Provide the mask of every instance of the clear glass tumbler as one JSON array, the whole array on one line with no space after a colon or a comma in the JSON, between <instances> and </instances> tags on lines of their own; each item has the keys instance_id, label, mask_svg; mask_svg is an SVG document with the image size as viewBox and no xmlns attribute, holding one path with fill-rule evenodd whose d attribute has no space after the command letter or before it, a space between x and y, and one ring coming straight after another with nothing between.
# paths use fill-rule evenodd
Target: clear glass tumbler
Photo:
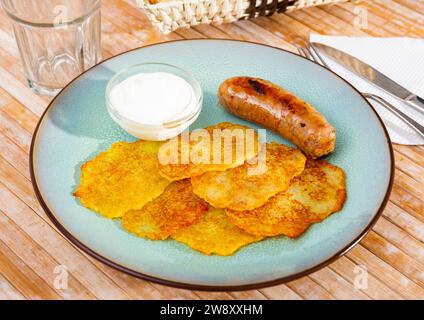
<instances>
[{"instance_id":1,"label":"clear glass tumbler","mask_svg":"<svg viewBox=\"0 0 424 320\"><path fill-rule=\"evenodd\" d=\"M25 75L31 88L38 93L52 96L56 94L68 83L82 72L100 61L101 57L100 32L100 0L0 0L3 8L11 19L15 36L24 68Z\"/></svg>"}]
</instances>

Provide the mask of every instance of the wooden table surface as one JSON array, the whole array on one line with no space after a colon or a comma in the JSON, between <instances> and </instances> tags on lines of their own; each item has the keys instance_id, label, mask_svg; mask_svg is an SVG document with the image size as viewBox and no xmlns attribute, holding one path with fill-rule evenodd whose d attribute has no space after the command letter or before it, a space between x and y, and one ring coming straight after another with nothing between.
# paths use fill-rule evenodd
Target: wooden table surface
<instances>
[{"instance_id":1,"label":"wooden table surface","mask_svg":"<svg viewBox=\"0 0 424 320\"><path fill-rule=\"evenodd\" d=\"M257 290L238 292L199 292L170 288L134 278L104 265L75 248L52 224L35 198L30 179L28 164L28 153L32 134L39 118L49 102L48 98L35 95L26 86L11 27L4 13L0 13L0 299L242 299L424 299L424 148L394 145L396 164L395 181L389 203L372 231L345 256L320 271L283 285ZM192 29L186 29L164 36L154 30L142 12L133 7L130 0L102 0L102 46L104 59L124 51L152 43L185 38L226 38L241 39L268 44L294 51L293 43L303 41L312 33L386 37L391 36L424 37L424 0L379 0L323 6L220 26L199 26ZM358 26L357 14L367 13L368 25ZM367 270L368 287L362 287L359 278ZM63 280L67 280L67 288L63 288Z\"/></svg>"}]
</instances>

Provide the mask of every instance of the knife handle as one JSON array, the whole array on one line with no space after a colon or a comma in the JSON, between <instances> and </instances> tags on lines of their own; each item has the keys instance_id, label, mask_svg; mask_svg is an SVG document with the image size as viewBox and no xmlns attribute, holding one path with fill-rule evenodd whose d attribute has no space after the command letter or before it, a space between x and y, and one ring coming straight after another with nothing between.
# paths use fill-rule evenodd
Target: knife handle
<instances>
[{"instance_id":1,"label":"knife handle","mask_svg":"<svg viewBox=\"0 0 424 320\"><path fill-rule=\"evenodd\" d=\"M364 94L365 97L369 99L373 100L377 102L404 121L406 123L423 138L424 138L424 126L408 116L397 108L385 100L378 96L373 94Z\"/></svg>"}]
</instances>

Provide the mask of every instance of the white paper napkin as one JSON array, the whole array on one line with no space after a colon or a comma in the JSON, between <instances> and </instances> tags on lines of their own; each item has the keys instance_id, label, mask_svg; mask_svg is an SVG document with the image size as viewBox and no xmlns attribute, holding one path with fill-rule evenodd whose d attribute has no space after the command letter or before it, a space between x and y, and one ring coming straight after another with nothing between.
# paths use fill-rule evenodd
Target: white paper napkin
<instances>
[{"instance_id":1,"label":"white paper napkin","mask_svg":"<svg viewBox=\"0 0 424 320\"><path fill-rule=\"evenodd\" d=\"M311 35L309 41L325 44L343 51L359 59L372 66L413 93L424 98L424 39L402 38L345 37L343 36L333 36ZM424 114L417 111L388 94L382 90L357 76L329 58L324 58L331 69L354 85L359 91L377 94L388 101L415 120L424 124ZM377 111L383 120L388 130L393 143L409 145L424 145L424 139L406 124L396 116L376 102L370 101Z\"/></svg>"}]
</instances>

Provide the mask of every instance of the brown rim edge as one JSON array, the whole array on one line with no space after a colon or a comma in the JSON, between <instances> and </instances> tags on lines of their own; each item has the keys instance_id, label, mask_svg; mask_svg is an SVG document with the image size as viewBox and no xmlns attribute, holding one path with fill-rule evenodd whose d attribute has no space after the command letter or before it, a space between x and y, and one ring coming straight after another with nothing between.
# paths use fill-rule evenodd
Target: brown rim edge
<instances>
[{"instance_id":1,"label":"brown rim edge","mask_svg":"<svg viewBox=\"0 0 424 320\"><path fill-rule=\"evenodd\" d=\"M382 120L374 108L362 94L349 82L331 70L325 68L317 63L287 50L269 45L257 43L250 41L211 38L207 39L201 38L193 39L181 39L147 45L129 50L104 60L103 61L88 69L65 86L53 99L46 108L41 116L33 134L30 148L29 159L31 181L37 198L39 202L49 218L62 234L74 245L81 250L107 265L125 273L141 279L172 287L191 290L210 291L238 291L258 289L277 285L292 281L312 273L328 265L344 255L358 243L373 227L381 215L389 199L393 184L394 176L394 163L395 163L393 150L388 132ZM347 84L363 98L370 108L375 114L381 125L385 134L390 153L390 177L389 184L382 202L374 217L361 233L345 247L328 259L310 268L295 274L288 276L264 282L243 285L227 286L199 285L171 281L143 274L120 265L98 254L74 237L65 227L61 225L42 198L40 191L36 182L33 163L34 147L39 128L43 119L57 98L74 82L87 72L102 63L118 56L147 47L175 42L186 41L198 41L196 40L205 41L211 40L218 41L228 41L246 43L262 46L283 51L292 55L302 58L311 63L313 63L330 72Z\"/></svg>"}]
</instances>

